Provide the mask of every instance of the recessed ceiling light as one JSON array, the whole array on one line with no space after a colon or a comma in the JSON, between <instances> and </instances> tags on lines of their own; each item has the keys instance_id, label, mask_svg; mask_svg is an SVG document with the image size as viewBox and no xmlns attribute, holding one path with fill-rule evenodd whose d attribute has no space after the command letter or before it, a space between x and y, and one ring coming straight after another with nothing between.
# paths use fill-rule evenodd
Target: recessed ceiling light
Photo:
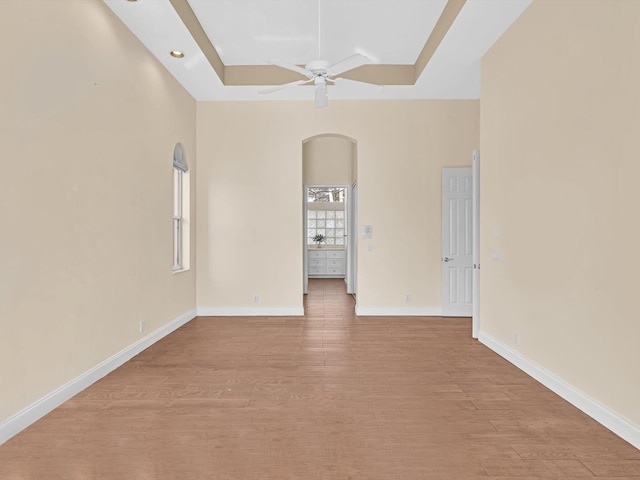
<instances>
[{"instance_id":1,"label":"recessed ceiling light","mask_svg":"<svg viewBox=\"0 0 640 480\"><path fill-rule=\"evenodd\" d=\"M177 58L182 58L186 55L181 51L175 50L173 50L169 52L171 56Z\"/></svg>"},{"instance_id":2,"label":"recessed ceiling light","mask_svg":"<svg viewBox=\"0 0 640 480\"><path fill-rule=\"evenodd\" d=\"M137 2L137 0L126 0L129 2L134 3L132 2Z\"/></svg>"}]
</instances>

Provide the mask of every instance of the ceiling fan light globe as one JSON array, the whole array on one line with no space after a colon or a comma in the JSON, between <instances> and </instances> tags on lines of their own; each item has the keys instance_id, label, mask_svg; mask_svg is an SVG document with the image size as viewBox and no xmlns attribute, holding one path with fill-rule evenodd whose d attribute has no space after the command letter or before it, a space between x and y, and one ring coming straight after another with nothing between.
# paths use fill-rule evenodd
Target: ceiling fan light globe
<instances>
[{"instance_id":1,"label":"ceiling fan light globe","mask_svg":"<svg viewBox=\"0 0 640 480\"><path fill-rule=\"evenodd\" d=\"M315 97L315 108L323 108L328 106L328 102L327 89L326 83L316 84Z\"/></svg>"}]
</instances>

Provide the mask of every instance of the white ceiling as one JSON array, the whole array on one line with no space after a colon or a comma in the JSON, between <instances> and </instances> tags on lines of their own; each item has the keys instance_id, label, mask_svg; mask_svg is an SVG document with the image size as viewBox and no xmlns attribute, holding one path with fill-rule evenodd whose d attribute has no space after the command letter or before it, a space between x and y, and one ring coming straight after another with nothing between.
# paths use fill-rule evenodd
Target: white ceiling
<instances>
[{"instance_id":1,"label":"white ceiling","mask_svg":"<svg viewBox=\"0 0 640 480\"><path fill-rule=\"evenodd\" d=\"M188 0L191 8L225 65L266 65L268 60L274 58L301 65L320 58L335 63L355 53L365 54L375 64L414 64L447 2L443 0L312 0ZM352 84L329 86L329 98L334 99L474 99L480 96L480 58L526 8L532 0L468 0L414 86L387 85L383 87ZM258 94L265 86L225 86L168 0L103 0L109 7L190 93L197 100L258 100L313 99L313 89L298 87L265 95ZM185 52L185 59L175 59L167 53L175 49ZM321 58L317 54L319 37Z\"/></svg>"},{"instance_id":2,"label":"white ceiling","mask_svg":"<svg viewBox=\"0 0 640 480\"><path fill-rule=\"evenodd\" d=\"M396 0L392 2L377 0L279 0L275 1L259 0L188 0L191 6L225 64L229 65L264 64L269 58L278 58L297 64L305 64L314 59L323 59L334 63L360 50L375 58L376 63L395 64L414 64L446 4L447 0ZM318 42L321 38L321 53L318 55Z\"/></svg>"}]
</instances>

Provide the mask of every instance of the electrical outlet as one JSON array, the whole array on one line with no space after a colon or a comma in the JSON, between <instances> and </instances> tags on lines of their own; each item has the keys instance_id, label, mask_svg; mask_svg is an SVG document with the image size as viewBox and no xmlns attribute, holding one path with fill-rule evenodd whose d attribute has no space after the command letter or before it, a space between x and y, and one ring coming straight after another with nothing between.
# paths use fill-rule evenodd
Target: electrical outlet
<instances>
[{"instance_id":1,"label":"electrical outlet","mask_svg":"<svg viewBox=\"0 0 640 480\"><path fill-rule=\"evenodd\" d=\"M254 303L259 303L260 298L257 294L253 296L253 299Z\"/></svg>"},{"instance_id":2,"label":"electrical outlet","mask_svg":"<svg viewBox=\"0 0 640 480\"><path fill-rule=\"evenodd\" d=\"M411 295L409 294L405 294L405 302L407 302L407 303L411 301Z\"/></svg>"},{"instance_id":3,"label":"electrical outlet","mask_svg":"<svg viewBox=\"0 0 640 480\"><path fill-rule=\"evenodd\" d=\"M139 326L139 332L142 333L144 331L145 327L145 321L143 320L144 321L140 321Z\"/></svg>"},{"instance_id":4,"label":"electrical outlet","mask_svg":"<svg viewBox=\"0 0 640 480\"><path fill-rule=\"evenodd\" d=\"M519 345L519 334L518 332L514 332L514 343L515 345Z\"/></svg>"}]
</instances>

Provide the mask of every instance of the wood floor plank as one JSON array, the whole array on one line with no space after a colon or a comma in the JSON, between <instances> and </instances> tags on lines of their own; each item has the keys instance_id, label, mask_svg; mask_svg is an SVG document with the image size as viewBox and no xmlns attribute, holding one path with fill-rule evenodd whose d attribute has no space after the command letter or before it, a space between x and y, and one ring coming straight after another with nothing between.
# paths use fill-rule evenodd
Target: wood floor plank
<instances>
[{"instance_id":1,"label":"wood floor plank","mask_svg":"<svg viewBox=\"0 0 640 480\"><path fill-rule=\"evenodd\" d=\"M110 479L163 480L185 479L246 480L377 480L461 480L640 479L640 452L470 337L471 319L428 317L355 317L353 300L340 279L312 279L304 317L241 317L197 318L131 360L0 447L0 480Z\"/></svg>"}]
</instances>

